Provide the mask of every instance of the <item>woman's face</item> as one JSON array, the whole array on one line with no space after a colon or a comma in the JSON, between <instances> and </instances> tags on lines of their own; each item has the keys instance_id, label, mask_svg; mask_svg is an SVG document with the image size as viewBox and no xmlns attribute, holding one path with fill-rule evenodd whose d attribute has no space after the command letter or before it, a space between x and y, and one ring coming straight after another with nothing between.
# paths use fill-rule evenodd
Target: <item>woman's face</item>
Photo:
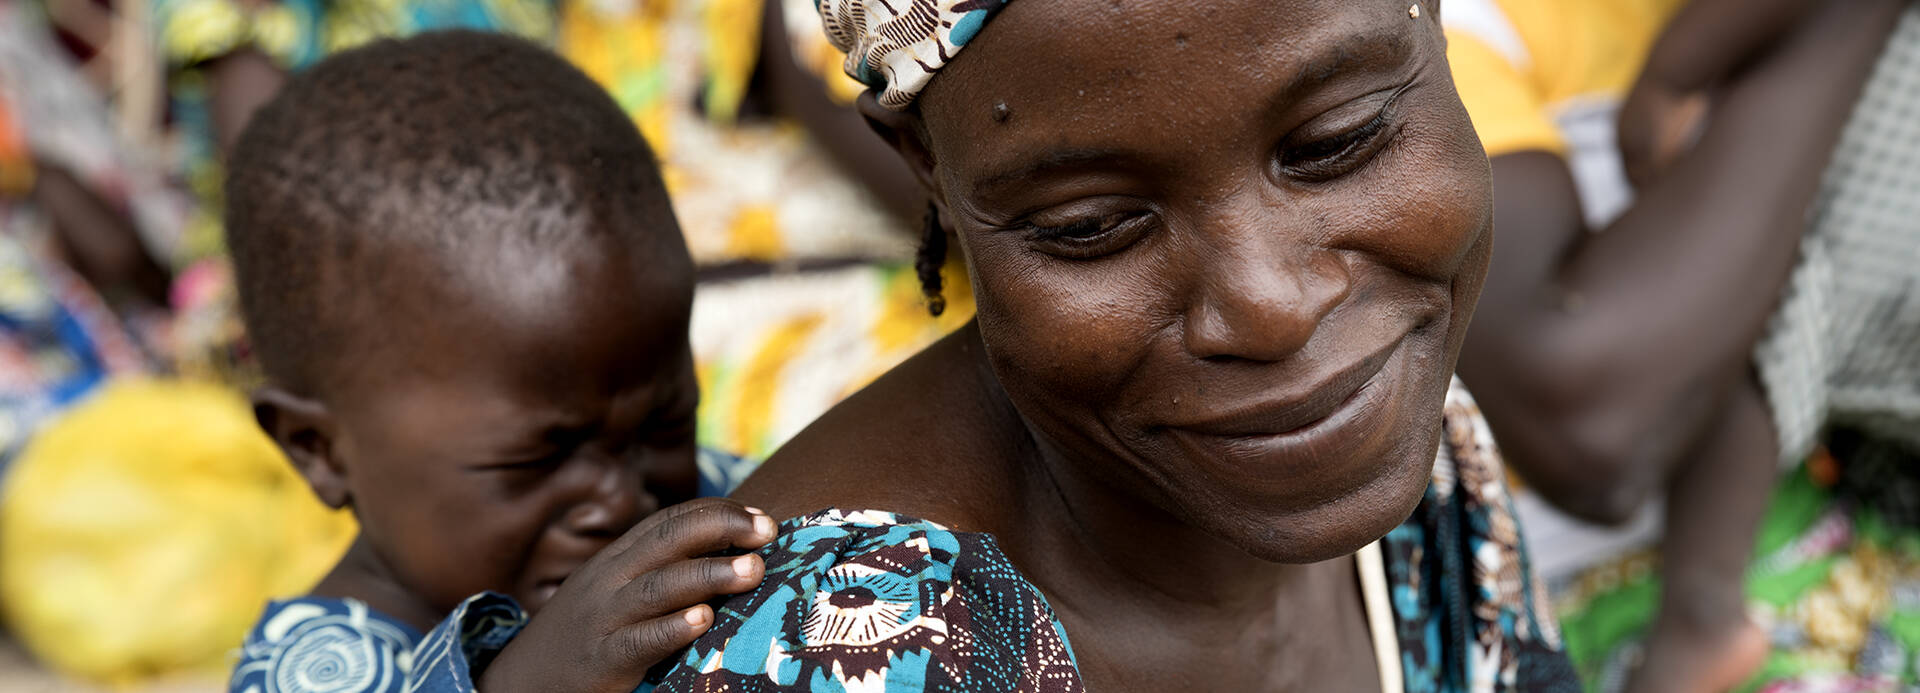
<instances>
[{"instance_id":1,"label":"woman's face","mask_svg":"<svg viewBox=\"0 0 1920 693\"><path fill-rule=\"evenodd\" d=\"M1492 246L1489 167L1451 82L1433 0L1411 13L1408 0L1026 0L1009 4L920 97L920 146L907 145L971 262L982 336L1001 384L1038 436L1079 478L1098 479L1267 560L1304 563L1348 553L1385 534L1409 514L1429 480L1444 396Z\"/></svg>"}]
</instances>

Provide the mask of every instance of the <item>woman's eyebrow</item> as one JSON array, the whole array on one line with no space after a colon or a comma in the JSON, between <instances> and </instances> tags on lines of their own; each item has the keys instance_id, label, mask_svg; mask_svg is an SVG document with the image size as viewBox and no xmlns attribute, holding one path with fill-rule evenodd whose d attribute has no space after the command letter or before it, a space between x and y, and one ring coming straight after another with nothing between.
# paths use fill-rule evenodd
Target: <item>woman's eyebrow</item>
<instances>
[{"instance_id":1,"label":"woman's eyebrow","mask_svg":"<svg viewBox=\"0 0 1920 693\"><path fill-rule=\"evenodd\" d=\"M1415 50L1413 34L1400 27L1388 25L1374 27L1362 32L1347 35L1315 54L1303 67L1296 71L1280 89L1275 92L1276 105L1293 99L1304 90L1325 84L1341 73L1357 67L1380 69L1401 65Z\"/></svg>"},{"instance_id":2,"label":"woman's eyebrow","mask_svg":"<svg viewBox=\"0 0 1920 693\"><path fill-rule=\"evenodd\" d=\"M1117 153L1108 150L1087 148L1067 148L1048 151L1038 157L1027 159L1018 165L981 177L975 187L990 188L1031 180L1035 178L1064 171L1090 168L1096 165L1111 162L1117 157Z\"/></svg>"}]
</instances>

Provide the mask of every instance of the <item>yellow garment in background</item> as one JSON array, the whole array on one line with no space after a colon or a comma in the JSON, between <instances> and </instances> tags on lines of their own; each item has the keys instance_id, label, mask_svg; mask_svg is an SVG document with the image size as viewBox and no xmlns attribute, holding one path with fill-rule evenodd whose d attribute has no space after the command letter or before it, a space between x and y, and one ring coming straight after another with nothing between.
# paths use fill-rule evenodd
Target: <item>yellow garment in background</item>
<instances>
[{"instance_id":1,"label":"yellow garment in background","mask_svg":"<svg viewBox=\"0 0 1920 693\"><path fill-rule=\"evenodd\" d=\"M209 384L163 381L124 381L110 385L40 433L9 470L0 509L0 600L9 628L39 658L66 674L119 686L178 672L224 676L236 648L268 599L303 594L339 559L357 532L351 515L322 506L272 443L257 428L247 402L233 391Z\"/></svg>"},{"instance_id":2,"label":"yellow garment in background","mask_svg":"<svg viewBox=\"0 0 1920 693\"><path fill-rule=\"evenodd\" d=\"M1593 101L1618 102L1631 87L1661 30L1685 0L1610 0L1602 3L1559 0L1446 0L1440 13L1449 39L1448 54L1455 83L1490 157L1532 149L1565 154L1567 144L1556 119L1563 110Z\"/></svg>"},{"instance_id":3,"label":"yellow garment in background","mask_svg":"<svg viewBox=\"0 0 1920 693\"><path fill-rule=\"evenodd\" d=\"M703 267L739 262L773 263L806 258L906 259L912 254L911 230L880 207L865 188L844 172L798 122L741 112L759 57L764 3L778 0L559 0L558 51L606 89L636 123L656 155L692 256ZM803 65L814 66L825 35L807 0L787 11L788 37ZM833 94L840 95L859 85L839 72L836 60L831 74L822 75Z\"/></svg>"}]
</instances>

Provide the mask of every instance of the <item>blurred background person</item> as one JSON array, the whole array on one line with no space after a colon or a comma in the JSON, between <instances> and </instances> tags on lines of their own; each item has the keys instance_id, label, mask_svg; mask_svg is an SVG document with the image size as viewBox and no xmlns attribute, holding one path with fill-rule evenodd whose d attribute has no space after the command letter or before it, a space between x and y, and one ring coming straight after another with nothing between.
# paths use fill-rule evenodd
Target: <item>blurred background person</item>
<instances>
[{"instance_id":1,"label":"blurred background person","mask_svg":"<svg viewBox=\"0 0 1920 693\"><path fill-rule=\"evenodd\" d=\"M1850 140L1898 150L1920 144L1920 132L1887 125L1890 91L1920 77L1904 55L1915 38L1889 31L1907 3L1658 1L1575 4L1502 0L1448 5L1455 77L1493 161L1498 235L1496 258L1461 365L1516 468L1541 497L1580 518L1607 524L1626 523L1651 496L1667 493L1658 608L1647 595L1571 588L1582 564L1614 552L1620 538L1588 533L1534 505L1544 564L1560 564L1570 643L1595 689L1728 690L1766 666L1762 680L1784 687L1843 674L1884 686L1904 677L1914 644L1894 642L1889 607L1846 615L1815 606L1819 618L1844 618L1877 635L1805 664L1820 646L1788 617L1749 622L1740 586L1779 466L1797 467L1828 420L1897 422L1887 430L1915 430L1914 399L1856 373L1913 374L1920 333L1914 331L1912 265L1863 264L1872 278L1835 291L1832 245L1915 255L1920 245L1913 221L1852 211L1860 202L1916 189L1914 161L1851 177ZM1753 595L1789 611L1817 596L1814 582L1783 591L1757 578ZM1885 330L1828 321L1837 316L1873 313L1892 320ZM1792 554L1762 563L1797 570L1809 561ZM1891 595L1894 576L1881 574L1877 588ZM1652 621L1644 648L1631 637ZM1803 380L1782 386L1782 371Z\"/></svg>"}]
</instances>

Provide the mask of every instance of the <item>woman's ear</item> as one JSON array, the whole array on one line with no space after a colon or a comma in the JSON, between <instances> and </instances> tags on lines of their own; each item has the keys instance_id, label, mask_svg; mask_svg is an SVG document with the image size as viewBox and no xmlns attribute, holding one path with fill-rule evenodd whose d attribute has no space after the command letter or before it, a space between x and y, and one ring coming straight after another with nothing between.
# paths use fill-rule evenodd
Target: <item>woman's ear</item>
<instances>
[{"instance_id":1,"label":"woman's ear","mask_svg":"<svg viewBox=\"0 0 1920 693\"><path fill-rule=\"evenodd\" d=\"M944 197L934 172L935 160L925 142L917 113L891 110L879 105L871 90L861 93L856 102L856 107L873 131L895 150L913 174L943 218L948 218Z\"/></svg>"},{"instance_id":2,"label":"woman's ear","mask_svg":"<svg viewBox=\"0 0 1920 693\"><path fill-rule=\"evenodd\" d=\"M351 501L346 469L335 455L334 436L335 422L325 403L295 395L279 388L267 387L254 392L252 400L256 422L285 454L323 503L335 509L346 507Z\"/></svg>"}]
</instances>

